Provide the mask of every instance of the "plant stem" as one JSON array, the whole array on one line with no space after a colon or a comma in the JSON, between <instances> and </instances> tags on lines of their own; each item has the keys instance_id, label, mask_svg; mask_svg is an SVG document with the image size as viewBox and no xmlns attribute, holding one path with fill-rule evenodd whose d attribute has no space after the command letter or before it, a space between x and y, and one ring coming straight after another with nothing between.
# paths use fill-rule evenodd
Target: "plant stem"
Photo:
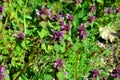
<instances>
[{"instance_id":1,"label":"plant stem","mask_svg":"<svg viewBox=\"0 0 120 80\"><path fill-rule=\"evenodd\" d=\"M27 0L25 5L24 14L24 31L26 35L26 9L28 1L29 0Z\"/></svg>"},{"instance_id":2,"label":"plant stem","mask_svg":"<svg viewBox=\"0 0 120 80\"><path fill-rule=\"evenodd\" d=\"M76 53L76 58L75 71L75 80L78 80L78 50Z\"/></svg>"}]
</instances>

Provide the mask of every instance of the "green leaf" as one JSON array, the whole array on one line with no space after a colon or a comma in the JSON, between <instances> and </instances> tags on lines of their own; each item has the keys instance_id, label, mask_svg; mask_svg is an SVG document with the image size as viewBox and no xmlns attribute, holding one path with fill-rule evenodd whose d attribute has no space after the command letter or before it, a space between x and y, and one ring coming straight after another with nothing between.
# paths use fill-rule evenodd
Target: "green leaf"
<instances>
[{"instance_id":1,"label":"green leaf","mask_svg":"<svg viewBox=\"0 0 120 80\"><path fill-rule=\"evenodd\" d=\"M58 72L57 74L58 80L64 80L64 72Z\"/></svg>"},{"instance_id":2,"label":"green leaf","mask_svg":"<svg viewBox=\"0 0 120 80\"><path fill-rule=\"evenodd\" d=\"M24 16L27 18L25 19L30 19L31 21L32 17L29 15Z\"/></svg>"},{"instance_id":3,"label":"green leaf","mask_svg":"<svg viewBox=\"0 0 120 80\"><path fill-rule=\"evenodd\" d=\"M53 79L51 75L44 75L44 80L52 80Z\"/></svg>"},{"instance_id":4,"label":"green leaf","mask_svg":"<svg viewBox=\"0 0 120 80\"><path fill-rule=\"evenodd\" d=\"M53 47L53 48L56 52L57 53L61 50L61 46L57 44L56 43Z\"/></svg>"},{"instance_id":5,"label":"green leaf","mask_svg":"<svg viewBox=\"0 0 120 80\"><path fill-rule=\"evenodd\" d=\"M73 47L73 50L76 51L80 48L81 44L80 41L76 41Z\"/></svg>"},{"instance_id":6,"label":"green leaf","mask_svg":"<svg viewBox=\"0 0 120 80\"><path fill-rule=\"evenodd\" d=\"M43 44L41 46L43 50L46 50L44 51L48 52L46 48L46 46L47 45Z\"/></svg>"},{"instance_id":7,"label":"green leaf","mask_svg":"<svg viewBox=\"0 0 120 80\"><path fill-rule=\"evenodd\" d=\"M68 41L72 42L71 36L67 34L64 35L64 40L68 40Z\"/></svg>"},{"instance_id":8,"label":"green leaf","mask_svg":"<svg viewBox=\"0 0 120 80\"><path fill-rule=\"evenodd\" d=\"M98 3L104 3L104 1L102 0L97 0Z\"/></svg>"},{"instance_id":9,"label":"green leaf","mask_svg":"<svg viewBox=\"0 0 120 80\"><path fill-rule=\"evenodd\" d=\"M48 22L49 25L52 29L54 27L50 22L49 20Z\"/></svg>"},{"instance_id":10,"label":"green leaf","mask_svg":"<svg viewBox=\"0 0 120 80\"><path fill-rule=\"evenodd\" d=\"M77 13L75 16L75 18L73 24L74 25L73 30L74 31L76 31L79 25L79 18Z\"/></svg>"},{"instance_id":11,"label":"green leaf","mask_svg":"<svg viewBox=\"0 0 120 80\"><path fill-rule=\"evenodd\" d=\"M40 26L42 26L44 28L46 28L47 24L47 22L43 21L40 22Z\"/></svg>"},{"instance_id":12,"label":"green leaf","mask_svg":"<svg viewBox=\"0 0 120 80\"><path fill-rule=\"evenodd\" d=\"M62 42L62 45L60 49L62 53L63 52L64 54L65 50L65 44L64 40L60 41Z\"/></svg>"},{"instance_id":13,"label":"green leaf","mask_svg":"<svg viewBox=\"0 0 120 80\"><path fill-rule=\"evenodd\" d=\"M84 9L82 8L83 9L79 12L78 16L79 18L83 18L85 14L86 13Z\"/></svg>"},{"instance_id":14,"label":"green leaf","mask_svg":"<svg viewBox=\"0 0 120 80\"><path fill-rule=\"evenodd\" d=\"M43 37L49 36L49 32L47 30L43 29L42 30L41 32L37 31L40 37L41 38L45 38Z\"/></svg>"}]
</instances>

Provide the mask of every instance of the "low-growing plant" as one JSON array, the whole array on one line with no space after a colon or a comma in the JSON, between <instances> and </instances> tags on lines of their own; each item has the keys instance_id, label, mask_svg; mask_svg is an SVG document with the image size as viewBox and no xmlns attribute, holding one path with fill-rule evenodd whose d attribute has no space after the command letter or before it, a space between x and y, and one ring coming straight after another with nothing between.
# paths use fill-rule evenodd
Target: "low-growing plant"
<instances>
[{"instance_id":1,"label":"low-growing plant","mask_svg":"<svg viewBox=\"0 0 120 80\"><path fill-rule=\"evenodd\" d=\"M114 3L110 0L111 1L99 0L91 0L93 1L85 0L44 0L2 0L0 3L0 80L58 80L112 80L119 79L119 58L120 60L119 51L119 35L120 37L119 31L119 27L120 9L119 5L120 5L119 1L115 1Z\"/></svg>"}]
</instances>

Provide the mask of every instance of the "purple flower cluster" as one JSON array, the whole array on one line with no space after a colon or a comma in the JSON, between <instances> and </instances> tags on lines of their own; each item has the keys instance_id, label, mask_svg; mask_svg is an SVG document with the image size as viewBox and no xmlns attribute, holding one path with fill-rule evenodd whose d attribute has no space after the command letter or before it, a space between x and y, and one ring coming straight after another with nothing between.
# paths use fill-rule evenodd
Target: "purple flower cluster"
<instances>
[{"instance_id":1,"label":"purple flower cluster","mask_svg":"<svg viewBox=\"0 0 120 80\"><path fill-rule=\"evenodd\" d=\"M88 17L88 21L91 22L96 20L96 17L92 15L89 15Z\"/></svg>"},{"instance_id":2,"label":"purple flower cluster","mask_svg":"<svg viewBox=\"0 0 120 80\"><path fill-rule=\"evenodd\" d=\"M4 78L5 78L7 74L3 74L4 70L5 72L5 67L0 65L0 80L4 80Z\"/></svg>"},{"instance_id":3,"label":"purple flower cluster","mask_svg":"<svg viewBox=\"0 0 120 80\"><path fill-rule=\"evenodd\" d=\"M4 6L0 6L0 19L2 19L2 14L5 8Z\"/></svg>"},{"instance_id":4,"label":"purple flower cluster","mask_svg":"<svg viewBox=\"0 0 120 80\"><path fill-rule=\"evenodd\" d=\"M89 10L88 20L86 21L91 22L96 20L96 17L93 15L96 10L95 9L95 4L92 4L89 9L90 11Z\"/></svg>"},{"instance_id":5,"label":"purple flower cluster","mask_svg":"<svg viewBox=\"0 0 120 80\"><path fill-rule=\"evenodd\" d=\"M90 12L95 12L95 4L94 4L90 6Z\"/></svg>"},{"instance_id":6,"label":"purple flower cluster","mask_svg":"<svg viewBox=\"0 0 120 80\"><path fill-rule=\"evenodd\" d=\"M61 15L57 14L56 13L53 17L54 20L57 21L60 19Z\"/></svg>"},{"instance_id":7,"label":"purple flower cluster","mask_svg":"<svg viewBox=\"0 0 120 80\"><path fill-rule=\"evenodd\" d=\"M5 8L4 6L0 6L0 14L2 14Z\"/></svg>"},{"instance_id":8,"label":"purple flower cluster","mask_svg":"<svg viewBox=\"0 0 120 80\"><path fill-rule=\"evenodd\" d=\"M65 33L65 32L69 32L71 27L72 26L67 24L66 23L64 20L64 19L63 15L59 14L55 14L57 15L54 15L54 19L57 21L59 21L60 27L60 31L56 31L52 30L52 33L51 38L55 40L55 41L59 41L62 40L63 36ZM74 18L72 15L68 14L66 14L66 18L69 22L69 24L71 24L73 22Z\"/></svg>"},{"instance_id":9,"label":"purple flower cluster","mask_svg":"<svg viewBox=\"0 0 120 80\"><path fill-rule=\"evenodd\" d=\"M61 22L60 20L60 27L61 31L68 31L69 33L70 29L70 26L68 25L62 20Z\"/></svg>"},{"instance_id":10,"label":"purple flower cluster","mask_svg":"<svg viewBox=\"0 0 120 80\"><path fill-rule=\"evenodd\" d=\"M97 78L99 75L100 74L98 70L93 70L88 73L90 73L89 77L92 78Z\"/></svg>"},{"instance_id":11,"label":"purple flower cluster","mask_svg":"<svg viewBox=\"0 0 120 80\"><path fill-rule=\"evenodd\" d=\"M51 38L55 40L56 41L58 41L62 40L64 33L64 31L56 31L52 30L52 33Z\"/></svg>"},{"instance_id":12,"label":"purple flower cluster","mask_svg":"<svg viewBox=\"0 0 120 80\"><path fill-rule=\"evenodd\" d=\"M13 35L19 42L22 42L24 40L25 34L23 33L18 33L17 31L17 33Z\"/></svg>"},{"instance_id":13,"label":"purple flower cluster","mask_svg":"<svg viewBox=\"0 0 120 80\"><path fill-rule=\"evenodd\" d=\"M57 59L54 63L54 67L53 65L54 68L61 67L62 67L64 62L63 61L63 60L59 58L60 59Z\"/></svg>"},{"instance_id":14,"label":"purple flower cluster","mask_svg":"<svg viewBox=\"0 0 120 80\"><path fill-rule=\"evenodd\" d=\"M82 39L84 39L86 37L85 24L86 23L82 24L81 24L78 29L78 36Z\"/></svg>"},{"instance_id":15,"label":"purple flower cluster","mask_svg":"<svg viewBox=\"0 0 120 80\"><path fill-rule=\"evenodd\" d=\"M42 6L40 10L36 9L36 16L38 17L42 17L44 20L47 16L48 18L51 14L51 9L48 9L44 6ZM41 16L45 15L44 16L44 17Z\"/></svg>"},{"instance_id":16,"label":"purple flower cluster","mask_svg":"<svg viewBox=\"0 0 120 80\"><path fill-rule=\"evenodd\" d=\"M114 70L110 73L111 77L117 78L115 77L120 77L120 67L119 66L114 69L112 69Z\"/></svg>"},{"instance_id":17,"label":"purple flower cluster","mask_svg":"<svg viewBox=\"0 0 120 80\"><path fill-rule=\"evenodd\" d=\"M119 13L120 11L120 6L114 9L114 13Z\"/></svg>"},{"instance_id":18,"label":"purple flower cluster","mask_svg":"<svg viewBox=\"0 0 120 80\"><path fill-rule=\"evenodd\" d=\"M120 6L119 6L114 9L111 7L106 8L105 7L104 12L108 14L113 13L119 13L120 11Z\"/></svg>"},{"instance_id":19,"label":"purple flower cluster","mask_svg":"<svg viewBox=\"0 0 120 80\"><path fill-rule=\"evenodd\" d=\"M108 13L112 13L113 9L112 11L112 7L108 7L110 8L106 8L105 7L104 12L110 14Z\"/></svg>"},{"instance_id":20,"label":"purple flower cluster","mask_svg":"<svg viewBox=\"0 0 120 80\"><path fill-rule=\"evenodd\" d=\"M66 19L69 21L73 22L74 18L73 15L67 14L66 15Z\"/></svg>"}]
</instances>

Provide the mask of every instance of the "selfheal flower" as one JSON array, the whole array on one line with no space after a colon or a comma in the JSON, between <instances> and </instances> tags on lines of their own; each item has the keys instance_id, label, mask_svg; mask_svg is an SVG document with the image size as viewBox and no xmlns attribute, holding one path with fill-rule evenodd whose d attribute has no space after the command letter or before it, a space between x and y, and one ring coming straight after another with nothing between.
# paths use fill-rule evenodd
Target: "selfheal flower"
<instances>
[{"instance_id":1,"label":"selfheal flower","mask_svg":"<svg viewBox=\"0 0 120 80\"><path fill-rule=\"evenodd\" d=\"M114 70L110 73L111 77L117 78L115 77L120 77L120 67L116 67L115 69L112 69Z\"/></svg>"},{"instance_id":2,"label":"selfheal flower","mask_svg":"<svg viewBox=\"0 0 120 80\"><path fill-rule=\"evenodd\" d=\"M41 9L41 14L46 14L47 16L48 12L45 6L42 6Z\"/></svg>"},{"instance_id":3,"label":"selfheal flower","mask_svg":"<svg viewBox=\"0 0 120 80\"><path fill-rule=\"evenodd\" d=\"M55 40L56 41L58 41L62 40L64 33L64 31L56 31L52 30L52 33L51 38Z\"/></svg>"},{"instance_id":4,"label":"selfheal flower","mask_svg":"<svg viewBox=\"0 0 120 80\"><path fill-rule=\"evenodd\" d=\"M78 29L78 36L82 39L84 39L86 37L85 24L86 23L82 24L81 24Z\"/></svg>"},{"instance_id":5,"label":"selfheal flower","mask_svg":"<svg viewBox=\"0 0 120 80\"><path fill-rule=\"evenodd\" d=\"M39 17L43 15L48 16L49 17L51 13L51 9L48 9L44 6L42 6L40 10L37 10L36 8L36 13L37 17Z\"/></svg>"},{"instance_id":6,"label":"selfheal flower","mask_svg":"<svg viewBox=\"0 0 120 80\"><path fill-rule=\"evenodd\" d=\"M23 33L17 33L13 35L18 41L22 42L24 40L25 34Z\"/></svg>"},{"instance_id":7,"label":"selfheal flower","mask_svg":"<svg viewBox=\"0 0 120 80\"><path fill-rule=\"evenodd\" d=\"M70 30L70 26L68 25L62 20L61 22L60 20L60 27L61 31L65 31L64 30L69 32Z\"/></svg>"},{"instance_id":8,"label":"selfheal flower","mask_svg":"<svg viewBox=\"0 0 120 80\"><path fill-rule=\"evenodd\" d=\"M88 21L91 22L96 20L96 17L91 15L88 16Z\"/></svg>"},{"instance_id":9,"label":"selfheal flower","mask_svg":"<svg viewBox=\"0 0 120 80\"><path fill-rule=\"evenodd\" d=\"M4 6L0 6L0 13L1 15L4 10L6 8Z\"/></svg>"},{"instance_id":10,"label":"selfheal flower","mask_svg":"<svg viewBox=\"0 0 120 80\"><path fill-rule=\"evenodd\" d=\"M68 25L64 25L60 27L62 31L65 30L69 32L70 30L70 26Z\"/></svg>"},{"instance_id":11,"label":"selfheal flower","mask_svg":"<svg viewBox=\"0 0 120 80\"><path fill-rule=\"evenodd\" d=\"M95 5L94 3L91 7L90 5L90 11L93 12L95 11Z\"/></svg>"},{"instance_id":12,"label":"selfheal flower","mask_svg":"<svg viewBox=\"0 0 120 80\"><path fill-rule=\"evenodd\" d=\"M120 7L117 7L114 11L114 13L116 13L120 12Z\"/></svg>"},{"instance_id":13,"label":"selfheal flower","mask_svg":"<svg viewBox=\"0 0 120 80\"><path fill-rule=\"evenodd\" d=\"M108 7L110 8L105 8L104 11L105 13L110 14L112 11L112 7Z\"/></svg>"},{"instance_id":14,"label":"selfheal flower","mask_svg":"<svg viewBox=\"0 0 120 80\"><path fill-rule=\"evenodd\" d=\"M39 17L40 17L40 11L36 9L36 16Z\"/></svg>"},{"instance_id":15,"label":"selfheal flower","mask_svg":"<svg viewBox=\"0 0 120 80\"><path fill-rule=\"evenodd\" d=\"M57 21L59 20L60 16L59 14L55 14L53 17L54 20Z\"/></svg>"},{"instance_id":16,"label":"selfheal flower","mask_svg":"<svg viewBox=\"0 0 120 80\"><path fill-rule=\"evenodd\" d=\"M66 25L65 21L63 20L61 21L60 22L60 26L62 26Z\"/></svg>"},{"instance_id":17,"label":"selfheal flower","mask_svg":"<svg viewBox=\"0 0 120 80\"><path fill-rule=\"evenodd\" d=\"M5 67L0 65L0 80L4 80L4 78L5 78L7 74L3 74L4 70L5 72Z\"/></svg>"},{"instance_id":18,"label":"selfheal flower","mask_svg":"<svg viewBox=\"0 0 120 80\"><path fill-rule=\"evenodd\" d=\"M92 78L97 78L99 75L99 71L97 70L93 70L88 73L90 73L89 77Z\"/></svg>"},{"instance_id":19,"label":"selfheal flower","mask_svg":"<svg viewBox=\"0 0 120 80\"><path fill-rule=\"evenodd\" d=\"M67 14L66 15L66 19L69 21L73 22L74 18L73 15Z\"/></svg>"},{"instance_id":20,"label":"selfheal flower","mask_svg":"<svg viewBox=\"0 0 120 80\"><path fill-rule=\"evenodd\" d=\"M54 63L54 68L55 68L59 67L57 66L62 67L64 62L63 61L62 59L57 59Z\"/></svg>"},{"instance_id":21,"label":"selfheal flower","mask_svg":"<svg viewBox=\"0 0 120 80\"><path fill-rule=\"evenodd\" d=\"M5 71L5 67L0 65L0 73L4 72Z\"/></svg>"}]
</instances>

